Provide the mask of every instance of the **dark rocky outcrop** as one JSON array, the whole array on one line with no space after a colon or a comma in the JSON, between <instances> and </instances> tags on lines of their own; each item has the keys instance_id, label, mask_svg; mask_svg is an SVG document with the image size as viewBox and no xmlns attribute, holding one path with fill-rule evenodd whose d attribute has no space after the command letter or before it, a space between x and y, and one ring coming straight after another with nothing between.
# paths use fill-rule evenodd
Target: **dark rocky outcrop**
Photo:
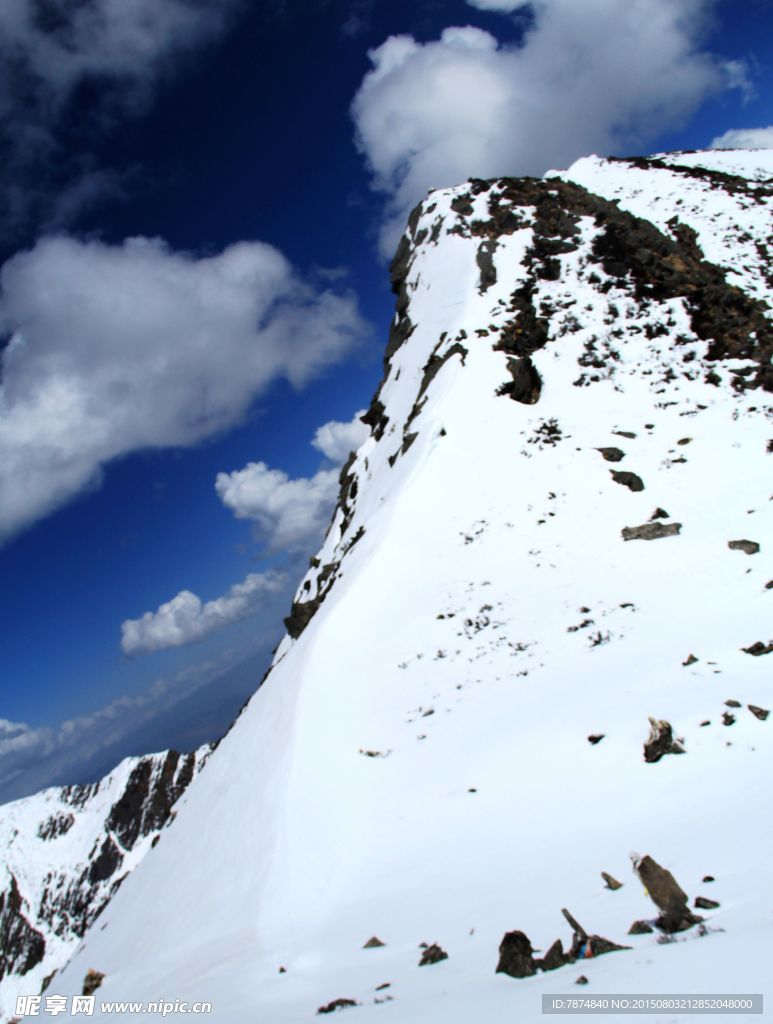
<instances>
[{"instance_id":1,"label":"dark rocky outcrop","mask_svg":"<svg viewBox=\"0 0 773 1024\"><path fill-rule=\"evenodd\" d=\"M640 879L648 895L659 909L660 915L654 923L662 931L669 934L685 930L700 922L702 918L692 913L688 906L688 896L677 883L673 875L654 860L651 856L647 855L642 858L632 855L634 871Z\"/></svg>"},{"instance_id":2,"label":"dark rocky outcrop","mask_svg":"<svg viewBox=\"0 0 773 1024\"><path fill-rule=\"evenodd\" d=\"M615 463L620 461L625 457L625 453L617 447L611 446L613 447L603 447L597 449L606 461Z\"/></svg>"},{"instance_id":3,"label":"dark rocky outcrop","mask_svg":"<svg viewBox=\"0 0 773 1024\"><path fill-rule=\"evenodd\" d=\"M646 920L638 920L633 922L628 932L629 935L636 935L653 933L654 929Z\"/></svg>"},{"instance_id":4,"label":"dark rocky outcrop","mask_svg":"<svg viewBox=\"0 0 773 1024\"><path fill-rule=\"evenodd\" d=\"M89 996L93 995L95 991L101 987L105 974L97 971L93 969L89 969L85 975L82 990L83 996Z\"/></svg>"},{"instance_id":5,"label":"dark rocky outcrop","mask_svg":"<svg viewBox=\"0 0 773 1024\"><path fill-rule=\"evenodd\" d=\"M386 944L377 937L373 936L366 941L363 947L365 949L370 949L383 947Z\"/></svg>"},{"instance_id":6,"label":"dark rocky outcrop","mask_svg":"<svg viewBox=\"0 0 773 1024\"><path fill-rule=\"evenodd\" d=\"M448 958L448 954L438 944L434 943L425 947L423 951L419 962L419 966L424 966L438 963Z\"/></svg>"},{"instance_id":7,"label":"dark rocky outcrop","mask_svg":"<svg viewBox=\"0 0 773 1024\"><path fill-rule=\"evenodd\" d=\"M656 763L664 756L668 754L681 754L685 753L684 747L674 739L672 727L670 723L664 720L657 720L650 716L650 734L644 745L644 758L647 763Z\"/></svg>"},{"instance_id":8,"label":"dark rocky outcrop","mask_svg":"<svg viewBox=\"0 0 773 1024\"><path fill-rule=\"evenodd\" d=\"M769 717L770 711L755 705L749 704L748 709L758 720L765 721Z\"/></svg>"},{"instance_id":9,"label":"dark rocky outcrop","mask_svg":"<svg viewBox=\"0 0 773 1024\"><path fill-rule=\"evenodd\" d=\"M632 472L611 470L611 476L615 482L624 486L635 493L644 490L644 483L638 475Z\"/></svg>"},{"instance_id":10,"label":"dark rocky outcrop","mask_svg":"<svg viewBox=\"0 0 773 1024\"><path fill-rule=\"evenodd\" d=\"M613 891L615 891L623 887L623 883L620 882L610 874L602 870L601 876L605 883L607 888Z\"/></svg>"},{"instance_id":11,"label":"dark rocky outcrop","mask_svg":"<svg viewBox=\"0 0 773 1024\"><path fill-rule=\"evenodd\" d=\"M324 1006L318 1008L316 1012L318 1014L328 1014L343 1009L357 1006L358 1004L355 1000L344 998L339 998Z\"/></svg>"},{"instance_id":12,"label":"dark rocky outcrop","mask_svg":"<svg viewBox=\"0 0 773 1024\"><path fill-rule=\"evenodd\" d=\"M711 910L716 909L720 906L720 902L701 896L697 896L694 902L694 906L698 909Z\"/></svg>"},{"instance_id":13,"label":"dark rocky outcrop","mask_svg":"<svg viewBox=\"0 0 773 1024\"><path fill-rule=\"evenodd\" d=\"M622 531L622 536L625 541L636 540L636 539L645 540L661 539L666 537L678 535L680 533L682 524L678 523L665 524L660 522L652 522L634 527L625 527Z\"/></svg>"},{"instance_id":14,"label":"dark rocky outcrop","mask_svg":"<svg viewBox=\"0 0 773 1024\"><path fill-rule=\"evenodd\" d=\"M506 367L512 379L497 389L497 394L501 396L505 395L520 403L532 405L538 401L542 390L542 380L529 355L516 359L508 359Z\"/></svg>"},{"instance_id":15,"label":"dark rocky outcrop","mask_svg":"<svg viewBox=\"0 0 773 1024\"><path fill-rule=\"evenodd\" d=\"M745 539L728 541L728 548L732 550L738 550L742 551L748 555L752 555L757 553L760 551L760 547L759 543Z\"/></svg>"},{"instance_id":16,"label":"dark rocky outcrop","mask_svg":"<svg viewBox=\"0 0 773 1024\"><path fill-rule=\"evenodd\" d=\"M499 959L495 973L504 973L516 978L522 978L536 975L539 966L535 961L533 955L534 951L528 938L522 931L514 930L505 934L499 946Z\"/></svg>"},{"instance_id":17,"label":"dark rocky outcrop","mask_svg":"<svg viewBox=\"0 0 773 1024\"><path fill-rule=\"evenodd\" d=\"M15 876L10 873L10 885L5 892L0 893L0 981L8 974L12 973L24 975L42 960L45 950L45 941L43 935L30 924L25 915L22 899Z\"/></svg>"},{"instance_id":18,"label":"dark rocky outcrop","mask_svg":"<svg viewBox=\"0 0 773 1024\"><path fill-rule=\"evenodd\" d=\"M756 657L766 655L773 652L773 642L769 642L766 644L761 641L757 641L749 647L741 649L746 653Z\"/></svg>"}]
</instances>

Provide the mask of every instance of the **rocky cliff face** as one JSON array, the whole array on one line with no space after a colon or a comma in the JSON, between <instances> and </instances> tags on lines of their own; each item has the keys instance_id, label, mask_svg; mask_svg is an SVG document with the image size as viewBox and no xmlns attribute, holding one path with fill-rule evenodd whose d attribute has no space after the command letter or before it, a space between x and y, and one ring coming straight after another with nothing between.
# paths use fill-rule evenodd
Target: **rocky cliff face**
<instances>
[{"instance_id":1,"label":"rocky cliff face","mask_svg":"<svg viewBox=\"0 0 773 1024\"><path fill-rule=\"evenodd\" d=\"M65 963L83 936L136 865L160 839L161 831L174 815L173 808L208 756L209 748L181 756L176 751L125 760L112 772L98 783L50 789L0 807L0 857L4 868L0 877L0 991L3 1006L10 1014L17 991L36 995L42 982Z\"/></svg>"},{"instance_id":2,"label":"rocky cliff face","mask_svg":"<svg viewBox=\"0 0 773 1024\"><path fill-rule=\"evenodd\" d=\"M323 545L300 584L269 676L188 792L173 828L116 895L55 983L64 994L78 991L89 968L104 974L104 998L209 1000L222 1021L283 1024L343 1008L413 1024L535 1019L541 991L575 993L578 957L593 991L764 992L769 948L772 826L763 809L773 758L770 729L771 459L770 153L697 153L627 161L586 160L543 181L501 178L434 192L414 212L391 269L396 303L381 383L365 417L372 434L342 470L340 500Z\"/></svg>"}]
</instances>

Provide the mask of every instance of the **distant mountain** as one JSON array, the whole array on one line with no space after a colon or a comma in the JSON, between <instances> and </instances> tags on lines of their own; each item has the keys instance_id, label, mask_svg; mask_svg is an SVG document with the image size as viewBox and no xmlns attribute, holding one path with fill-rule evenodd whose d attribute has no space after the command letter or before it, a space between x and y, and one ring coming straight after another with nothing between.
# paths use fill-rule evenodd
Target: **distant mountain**
<instances>
[{"instance_id":1,"label":"distant mountain","mask_svg":"<svg viewBox=\"0 0 773 1024\"><path fill-rule=\"evenodd\" d=\"M173 808L211 752L208 746L184 756L172 751L140 758L127 758L102 780L93 784L53 788L0 807L0 1004L8 1015L14 1008L16 993L36 995L45 979L67 962L86 932L131 871L160 840L162 830L175 815Z\"/></svg>"},{"instance_id":2,"label":"distant mountain","mask_svg":"<svg viewBox=\"0 0 773 1024\"><path fill-rule=\"evenodd\" d=\"M300 584L270 674L186 793L174 825L118 892L49 990L65 995L80 992L89 969L102 973L104 999L210 1001L218 1022L288 1024L339 1010L356 1019L406 1024L537 1021L543 993L764 993L770 998L773 871L769 781L773 772L771 501L771 151L682 153L626 161L590 158L544 180L504 178L435 191L414 211L391 268L397 301L380 386L365 417L372 434L342 470L339 502L324 543Z\"/></svg>"}]
</instances>

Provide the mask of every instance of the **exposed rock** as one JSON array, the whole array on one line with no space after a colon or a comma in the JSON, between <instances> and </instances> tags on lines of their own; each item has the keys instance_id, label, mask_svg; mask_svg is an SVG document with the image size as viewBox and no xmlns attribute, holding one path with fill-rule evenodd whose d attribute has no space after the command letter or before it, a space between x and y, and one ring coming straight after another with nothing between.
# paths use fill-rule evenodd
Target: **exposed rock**
<instances>
[{"instance_id":1,"label":"exposed rock","mask_svg":"<svg viewBox=\"0 0 773 1024\"><path fill-rule=\"evenodd\" d=\"M508 359L507 368L512 380L496 389L498 395L506 395L518 402L531 405L536 404L540 397L542 386L542 380L530 357L527 355L517 359Z\"/></svg>"},{"instance_id":2,"label":"exposed rock","mask_svg":"<svg viewBox=\"0 0 773 1024\"><path fill-rule=\"evenodd\" d=\"M650 716L650 734L644 745L644 758L647 763L656 763L667 754L681 754L685 753L684 747L674 739L672 727L670 723L664 720L657 720Z\"/></svg>"},{"instance_id":3,"label":"exposed rock","mask_svg":"<svg viewBox=\"0 0 773 1024\"><path fill-rule=\"evenodd\" d=\"M24 975L42 960L45 950L45 941L43 935L31 926L23 912L23 903L15 876L10 873L10 888L5 892L0 894L0 981L7 974L14 973Z\"/></svg>"},{"instance_id":4,"label":"exposed rock","mask_svg":"<svg viewBox=\"0 0 773 1024\"><path fill-rule=\"evenodd\" d=\"M742 707L741 703L734 699L729 699L725 701L725 705L732 708L738 708Z\"/></svg>"},{"instance_id":5,"label":"exposed rock","mask_svg":"<svg viewBox=\"0 0 773 1024\"><path fill-rule=\"evenodd\" d=\"M753 644L749 647L743 649L744 652L756 657L768 654L773 652L773 642L765 643L758 641Z\"/></svg>"},{"instance_id":6,"label":"exposed rock","mask_svg":"<svg viewBox=\"0 0 773 1024\"><path fill-rule=\"evenodd\" d=\"M373 935L363 946L364 949L369 949L382 947L386 944L377 937Z\"/></svg>"},{"instance_id":7,"label":"exposed rock","mask_svg":"<svg viewBox=\"0 0 773 1024\"><path fill-rule=\"evenodd\" d=\"M566 908L562 908L562 913L573 930L573 938L572 945L567 955L570 961L596 957L610 952L623 950L631 948L620 945L599 935L589 935L585 930Z\"/></svg>"},{"instance_id":8,"label":"exposed rock","mask_svg":"<svg viewBox=\"0 0 773 1024\"><path fill-rule=\"evenodd\" d=\"M560 939L557 939L551 946L548 951L542 959L534 962L544 971L548 971L556 969L563 966L568 963L572 962L570 957L565 953Z\"/></svg>"},{"instance_id":9,"label":"exposed rock","mask_svg":"<svg viewBox=\"0 0 773 1024\"><path fill-rule=\"evenodd\" d=\"M605 736L605 734L592 734L587 737L588 741L591 745L597 745Z\"/></svg>"},{"instance_id":10,"label":"exposed rock","mask_svg":"<svg viewBox=\"0 0 773 1024\"><path fill-rule=\"evenodd\" d=\"M499 961L495 973L504 973L516 978L522 978L532 976L537 973L538 966L533 957L534 951L528 938L522 931L516 930L504 935L499 947Z\"/></svg>"},{"instance_id":11,"label":"exposed rock","mask_svg":"<svg viewBox=\"0 0 773 1024\"><path fill-rule=\"evenodd\" d=\"M715 881L715 880L714 876L708 875L707 875L702 878L702 882L705 883L711 883Z\"/></svg>"},{"instance_id":12,"label":"exposed rock","mask_svg":"<svg viewBox=\"0 0 773 1024\"><path fill-rule=\"evenodd\" d=\"M632 853L631 857L635 873L640 879L647 894L661 912L655 923L660 930L668 934L686 930L703 919L693 914L688 908L688 896L680 887L671 873L661 866L648 855L642 858Z\"/></svg>"},{"instance_id":13,"label":"exposed rock","mask_svg":"<svg viewBox=\"0 0 773 1024\"><path fill-rule=\"evenodd\" d=\"M616 879L610 874L602 870L601 876L605 882L608 889L615 891L621 888L624 885Z\"/></svg>"},{"instance_id":14,"label":"exposed rock","mask_svg":"<svg viewBox=\"0 0 773 1024\"><path fill-rule=\"evenodd\" d=\"M683 663L682 661L682 665L686 667L690 666L698 662L698 658L691 653Z\"/></svg>"},{"instance_id":15,"label":"exposed rock","mask_svg":"<svg viewBox=\"0 0 773 1024\"><path fill-rule=\"evenodd\" d=\"M620 471L610 470L613 480L617 483L627 487L633 492L639 492L644 490L644 484L640 477L634 473L626 471Z\"/></svg>"},{"instance_id":16,"label":"exposed rock","mask_svg":"<svg viewBox=\"0 0 773 1024\"><path fill-rule=\"evenodd\" d=\"M756 542L744 539L734 540L728 542L728 547L732 550L739 550L744 552L748 555L752 555L758 553L760 549L760 545Z\"/></svg>"},{"instance_id":17,"label":"exposed rock","mask_svg":"<svg viewBox=\"0 0 773 1024\"><path fill-rule=\"evenodd\" d=\"M697 896L694 902L694 906L699 909L711 910L720 907L720 902L701 896Z\"/></svg>"},{"instance_id":18,"label":"exposed rock","mask_svg":"<svg viewBox=\"0 0 773 1024\"><path fill-rule=\"evenodd\" d=\"M644 540L650 540L657 539L677 535L681 532L681 523L675 523L665 524L658 522L651 522L640 526L623 528L622 533L623 539L627 541L639 539Z\"/></svg>"},{"instance_id":19,"label":"exposed rock","mask_svg":"<svg viewBox=\"0 0 773 1024\"><path fill-rule=\"evenodd\" d=\"M727 726L731 726L735 723L736 719L734 715L729 712L723 712L722 719L723 725Z\"/></svg>"},{"instance_id":20,"label":"exposed rock","mask_svg":"<svg viewBox=\"0 0 773 1024\"><path fill-rule=\"evenodd\" d=\"M625 454L622 450L616 447L604 447L596 449L598 450L606 461L615 463L620 461L624 458Z\"/></svg>"},{"instance_id":21,"label":"exposed rock","mask_svg":"<svg viewBox=\"0 0 773 1024\"><path fill-rule=\"evenodd\" d=\"M105 974L97 971L93 969L89 969L84 978L82 990L82 995L87 996L92 995L95 991L101 987Z\"/></svg>"},{"instance_id":22,"label":"exposed rock","mask_svg":"<svg viewBox=\"0 0 773 1024\"><path fill-rule=\"evenodd\" d=\"M435 964L448 958L448 955L438 944L434 943L425 947L420 960L419 966Z\"/></svg>"},{"instance_id":23,"label":"exposed rock","mask_svg":"<svg viewBox=\"0 0 773 1024\"><path fill-rule=\"evenodd\" d=\"M575 984L580 985L588 985L588 979L585 975L581 975L576 979Z\"/></svg>"},{"instance_id":24,"label":"exposed rock","mask_svg":"<svg viewBox=\"0 0 773 1024\"><path fill-rule=\"evenodd\" d=\"M654 931L653 927L646 920L638 920L633 922L627 934L632 935L649 934Z\"/></svg>"},{"instance_id":25,"label":"exposed rock","mask_svg":"<svg viewBox=\"0 0 773 1024\"><path fill-rule=\"evenodd\" d=\"M318 1014L328 1014L343 1009L357 1006L358 1004L355 1000L344 998L339 998L324 1006L318 1008L316 1012Z\"/></svg>"},{"instance_id":26,"label":"exposed rock","mask_svg":"<svg viewBox=\"0 0 773 1024\"><path fill-rule=\"evenodd\" d=\"M764 709L758 706L750 704L747 709L758 719L764 722L768 717L770 713L769 709Z\"/></svg>"},{"instance_id":27,"label":"exposed rock","mask_svg":"<svg viewBox=\"0 0 773 1024\"><path fill-rule=\"evenodd\" d=\"M659 519L665 519L670 518L669 513L660 507L657 507L653 513L650 518L650 522Z\"/></svg>"}]
</instances>

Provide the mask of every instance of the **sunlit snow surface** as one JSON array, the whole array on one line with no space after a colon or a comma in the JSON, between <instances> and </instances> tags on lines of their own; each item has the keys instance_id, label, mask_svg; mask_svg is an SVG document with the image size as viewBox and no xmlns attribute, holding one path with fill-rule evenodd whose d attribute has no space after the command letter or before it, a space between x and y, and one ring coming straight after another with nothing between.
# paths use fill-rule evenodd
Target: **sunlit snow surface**
<instances>
[{"instance_id":1,"label":"sunlit snow surface","mask_svg":"<svg viewBox=\"0 0 773 1024\"><path fill-rule=\"evenodd\" d=\"M417 229L428 229L408 275L412 337L395 353L381 397L390 420L381 440L366 440L351 468L359 488L345 536L339 510L319 557L321 565L340 560L339 577L300 640L283 640L268 679L182 800L177 820L122 888L50 992L77 993L89 967L104 973L103 998L211 1000L217 1021L274 1024L309 1021L319 1007L341 997L358 1001L344 1019L454 1024L537 1021L542 992L763 993L771 1000L773 940L773 718L760 722L745 705L773 706L773 656L750 657L741 648L773 639L769 438L761 391L734 392L724 363L719 387L706 384L705 344L693 338L681 299L642 308L617 284L603 294L586 255L597 226L582 222L584 246L563 257L560 280L539 282L536 299L552 302L551 341L532 357L545 383L533 407L494 394L507 379L505 354L493 350L532 235L528 227L502 238L494 256L499 281L481 295L475 239L451 232L460 221L449 205L466 187L431 194ZM728 195L699 179L592 158L564 174L664 228L674 215L695 228L707 257L726 266L737 283L762 295L756 246L771 234L765 205ZM631 922L657 914L628 862L631 850L657 858L689 893L719 900L703 938L693 929L665 946L653 935L626 937ZM587 929L634 948L521 981L494 973L503 932L521 928L539 950L571 937L560 908L566 906ZM466 362L452 355L429 386L427 402L410 427L419 437L393 464L429 358L445 331L439 355L465 332ZM670 720L688 753L646 765L641 754L650 715ZM625 543L620 529L646 523L658 507L683 526L679 536ZM594 384L574 386L584 345L593 334L609 357ZM665 158L738 171L771 155L705 153ZM440 942L450 959L419 969L422 942ZM636 494L612 480L611 468L638 473L646 488ZM696 359L675 366L672 342L684 335ZM669 334L650 341L634 328L671 319ZM727 546L734 538L757 541L762 551L751 556ZM619 446L626 457L613 467L596 449ZM721 724L728 698L741 702L731 726ZM617 893L603 888L602 869L625 882ZM311 570L299 597L314 596L319 571ZM560 439L549 444L543 425L553 419ZM669 1014L647 1018L664 1022L695 1019ZM387 945L361 949L373 934ZM489 197L473 200L482 217Z\"/></svg>"}]
</instances>

